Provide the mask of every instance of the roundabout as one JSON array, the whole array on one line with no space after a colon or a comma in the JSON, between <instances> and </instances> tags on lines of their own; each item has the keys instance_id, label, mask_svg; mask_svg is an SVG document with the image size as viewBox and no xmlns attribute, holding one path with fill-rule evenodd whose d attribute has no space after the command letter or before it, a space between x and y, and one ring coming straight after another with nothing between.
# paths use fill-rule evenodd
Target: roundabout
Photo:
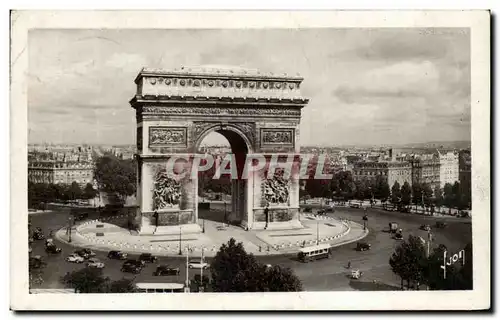
<instances>
[{"instance_id":1,"label":"roundabout","mask_svg":"<svg viewBox=\"0 0 500 320\"><path fill-rule=\"evenodd\" d=\"M367 226L370 231L362 241L371 244L371 249L363 252L356 251L356 240L350 239L354 225L362 230L364 211L358 209L340 208L330 217L352 221L350 233L341 238L334 249L332 258L305 264L296 260L298 247L277 251L271 248L270 253L264 252L256 255L258 260L265 264L278 265L291 268L301 280L306 291L382 290L399 290L400 279L393 274L388 263L390 256L399 243L391 238L385 231L389 222L397 222L404 231L405 237L410 234L425 237L426 232L419 229L422 224L434 225L438 221L446 221L447 225L445 229L433 230L434 240L433 247L443 243L452 250L463 248L467 243L472 241L471 221L457 218L441 218L372 209L368 208L368 222ZM181 256L173 252L164 256L156 252L159 264L166 264L180 269L180 275L160 280L154 276L155 265L149 265L139 274L133 275L120 272L122 261L107 259L108 250L122 250L116 247L109 249L86 242L80 243L94 250L98 259L105 263L104 274L114 280L133 277L134 281L141 282L175 281L182 282L185 278L185 256ZM47 255L44 249L44 241L36 241L32 244L33 250L32 255L40 255L46 260L47 266L43 273L43 283L35 285L39 288L64 288L58 279L66 273L78 270L83 266L67 262L63 260L80 246L73 230L72 241L69 245L63 236L60 241L56 239L57 246L63 249L62 255ZM41 227L45 234L67 226L68 213L58 211L30 215L33 227ZM235 228L235 239L244 243L245 249L250 252L258 252L258 247L251 249L246 239L239 235L248 233L240 228ZM363 274L362 280L350 280L350 270L346 268L350 261L353 269L359 269ZM306 219L304 215L301 219L310 225L309 233L316 233L316 221ZM220 244L229 240L228 235L222 231L214 234L220 235ZM130 252L130 258L137 258L141 252L123 250ZM210 223L206 220L205 225L206 233ZM191 255L200 255L201 251L194 251ZM280 239L289 239L289 237L270 237ZM206 260L210 263L212 258L208 256ZM252 237L253 241L258 241L257 237ZM214 222L215 227L221 224ZM283 231L275 230L277 234ZM206 215L203 219L208 219Z\"/></svg>"},{"instance_id":2,"label":"roundabout","mask_svg":"<svg viewBox=\"0 0 500 320\"><path fill-rule=\"evenodd\" d=\"M122 227L125 216L118 216L111 219L97 219L84 222L73 228L71 236L71 246L90 248L95 250L106 251L117 250L129 253L151 253L158 256L176 256L183 255L188 249L190 255L199 256L211 257L215 255L222 244L226 243L232 238L244 243L246 251L257 256L275 255L297 253L299 248L328 243L333 247L356 241L365 237L369 233L359 224L348 220L332 217L309 214L302 215L300 220L303 227L291 229L275 225L267 230L247 231L238 226L228 225L215 221L206 219L203 223L203 232L197 232L198 228L179 227L169 235L141 235ZM69 243L69 235L66 228L62 228L55 233L55 238L64 243ZM221 213L213 210L212 214Z\"/></svg>"}]
</instances>

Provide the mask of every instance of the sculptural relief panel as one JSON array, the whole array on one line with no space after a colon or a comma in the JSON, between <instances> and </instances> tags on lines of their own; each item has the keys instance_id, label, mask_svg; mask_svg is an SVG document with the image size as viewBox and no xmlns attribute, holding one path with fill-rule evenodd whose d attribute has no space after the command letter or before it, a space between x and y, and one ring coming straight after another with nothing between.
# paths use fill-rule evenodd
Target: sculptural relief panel
<instances>
[{"instance_id":1,"label":"sculptural relief panel","mask_svg":"<svg viewBox=\"0 0 500 320\"><path fill-rule=\"evenodd\" d=\"M157 165L154 172L153 188L152 192L153 202L153 210L160 210L174 208L179 208L180 203L182 194L181 189L181 182L168 175L165 167Z\"/></svg>"},{"instance_id":2,"label":"sculptural relief panel","mask_svg":"<svg viewBox=\"0 0 500 320\"><path fill-rule=\"evenodd\" d=\"M294 145L294 140L295 134L294 129L269 128L268 128L261 128L260 133L261 141L261 145Z\"/></svg>"},{"instance_id":3,"label":"sculptural relief panel","mask_svg":"<svg viewBox=\"0 0 500 320\"><path fill-rule=\"evenodd\" d=\"M276 170L276 171L273 177L264 181L262 185L263 188L262 193L264 197L265 203L271 205L288 205L290 197L290 181L284 177L284 170Z\"/></svg>"},{"instance_id":4,"label":"sculptural relief panel","mask_svg":"<svg viewBox=\"0 0 500 320\"><path fill-rule=\"evenodd\" d=\"M187 128L183 127L149 127L149 147L166 146L187 146Z\"/></svg>"}]
</instances>

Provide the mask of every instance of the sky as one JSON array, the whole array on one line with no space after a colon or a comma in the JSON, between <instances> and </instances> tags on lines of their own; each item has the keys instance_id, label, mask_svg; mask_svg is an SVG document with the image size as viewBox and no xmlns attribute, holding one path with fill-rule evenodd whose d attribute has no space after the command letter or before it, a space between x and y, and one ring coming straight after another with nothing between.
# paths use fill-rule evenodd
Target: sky
<instances>
[{"instance_id":1,"label":"sky","mask_svg":"<svg viewBox=\"0 0 500 320\"><path fill-rule=\"evenodd\" d=\"M442 141L470 141L471 133L470 88L470 35L468 29L326 29L297 29L143 30L31 30L29 34L28 107L29 143L135 144L135 113L128 103L135 93L134 79L143 67L173 69L185 66L210 65L229 65L276 73L299 74L304 77L301 93L311 101L302 111L300 132L302 145L379 145ZM205 138L208 144L225 142L215 134Z\"/></svg>"}]
</instances>

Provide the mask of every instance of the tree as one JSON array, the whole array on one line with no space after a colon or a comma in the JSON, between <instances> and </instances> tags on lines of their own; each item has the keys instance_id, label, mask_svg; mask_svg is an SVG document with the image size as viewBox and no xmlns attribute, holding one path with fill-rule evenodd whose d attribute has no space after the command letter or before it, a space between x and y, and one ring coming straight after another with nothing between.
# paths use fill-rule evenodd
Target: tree
<instances>
[{"instance_id":1,"label":"tree","mask_svg":"<svg viewBox=\"0 0 500 320\"><path fill-rule=\"evenodd\" d=\"M109 278L103 276L103 272L102 269L93 268L85 267L85 268L68 273L61 279L62 283L71 288L75 289L75 292L86 293L99 293L106 292L108 284Z\"/></svg>"},{"instance_id":2,"label":"tree","mask_svg":"<svg viewBox=\"0 0 500 320\"><path fill-rule=\"evenodd\" d=\"M434 190L434 203L437 207L441 207L443 204L443 190L438 186L436 186Z\"/></svg>"},{"instance_id":3,"label":"tree","mask_svg":"<svg viewBox=\"0 0 500 320\"><path fill-rule=\"evenodd\" d=\"M385 179L381 176L377 176L375 184L374 193L375 197L385 202L389 197L390 195L390 188L388 184L386 179Z\"/></svg>"},{"instance_id":4,"label":"tree","mask_svg":"<svg viewBox=\"0 0 500 320\"><path fill-rule=\"evenodd\" d=\"M129 279L123 278L123 279L111 282L107 287L106 293L132 293L136 291L134 286L133 279Z\"/></svg>"},{"instance_id":5,"label":"tree","mask_svg":"<svg viewBox=\"0 0 500 320\"><path fill-rule=\"evenodd\" d=\"M101 189L107 192L116 193L122 197L130 196L134 194L136 190L135 186L136 182L137 168L136 164L134 160L121 160L112 155L108 154L98 158L95 163L94 176L100 188Z\"/></svg>"},{"instance_id":6,"label":"tree","mask_svg":"<svg viewBox=\"0 0 500 320\"><path fill-rule=\"evenodd\" d=\"M412 199L413 204L417 205L422 203L422 185L419 183L414 183L411 188L412 190Z\"/></svg>"},{"instance_id":7,"label":"tree","mask_svg":"<svg viewBox=\"0 0 500 320\"><path fill-rule=\"evenodd\" d=\"M411 196L412 190L408 182L405 182L402 187L401 190L401 203L406 206L407 206L410 204L411 200Z\"/></svg>"},{"instance_id":8,"label":"tree","mask_svg":"<svg viewBox=\"0 0 500 320\"><path fill-rule=\"evenodd\" d=\"M432 203L433 191L430 185L426 183L425 183L423 184L422 185L422 189L424 204L428 206Z\"/></svg>"},{"instance_id":9,"label":"tree","mask_svg":"<svg viewBox=\"0 0 500 320\"><path fill-rule=\"evenodd\" d=\"M444 276L444 272L441 267L444 265L443 254L447 248L442 244L435 248L429 257L424 273L425 282L431 290L473 290L472 279L472 247L470 243L465 247L465 264L462 266L458 263L446 265L446 279ZM448 251L448 258L450 255Z\"/></svg>"},{"instance_id":10,"label":"tree","mask_svg":"<svg viewBox=\"0 0 500 320\"><path fill-rule=\"evenodd\" d=\"M394 204L398 204L401 198L401 189L400 184L396 181L392 187L391 190L391 202Z\"/></svg>"},{"instance_id":11,"label":"tree","mask_svg":"<svg viewBox=\"0 0 500 320\"><path fill-rule=\"evenodd\" d=\"M86 186L83 191L83 197L86 199L91 199L95 197L96 197L97 193L98 192L94 189L92 184L91 183L87 183Z\"/></svg>"},{"instance_id":12,"label":"tree","mask_svg":"<svg viewBox=\"0 0 500 320\"><path fill-rule=\"evenodd\" d=\"M68 190L69 199L74 200L80 199L82 195L82 191L79 185L76 181L73 181Z\"/></svg>"},{"instance_id":13,"label":"tree","mask_svg":"<svg viewBox=\"0 0 500 320\"><path fill-rule=\"evenodd\" d=\"M453 207L454 199L453 187L451 184L447 183L446 183L444 187L444 205L449 208Z\"/></svg>"},{"instance_id":14,"label":"tree","mask_svg":"<svg viewBox=\"0 0 500 320\"><path fill-rule=\"evenodd\" d=\"M300 291L302 288L300 281L293 273L290 269L275 267L270 268L258 262L252 254L246 253L242 243L236 243L235 239L231 238L227 244L223 244L214 258L210 267L212 280L211 283L213 292L251 292L274 291Z\"/></svg>"},{"instance_id":15,"label":"tree","mask_svg":"<svg viewBox=\"0 0 500 320\"><path fill-rule=\"evenodd\" d=\"M359 180L355 182L354 181L355 189L354 187L353 197L358 200L364 200L369 190L366 180Z\"/></svg>"},{"instance_id":16,"label":"tree","mask_svg":"<svg viewBox=\"0 0 500 320\"><path fill-rule=\"evenodd\" d=\"M389 261L392 271L400 277L402 286L405 279L407 282L407 286L409 289L411 284L416 284L417 289L424 279L424 272L427 261L424 245L420 238L410 235L409 238L396 248Z\"/></svg>"}]
</instances>

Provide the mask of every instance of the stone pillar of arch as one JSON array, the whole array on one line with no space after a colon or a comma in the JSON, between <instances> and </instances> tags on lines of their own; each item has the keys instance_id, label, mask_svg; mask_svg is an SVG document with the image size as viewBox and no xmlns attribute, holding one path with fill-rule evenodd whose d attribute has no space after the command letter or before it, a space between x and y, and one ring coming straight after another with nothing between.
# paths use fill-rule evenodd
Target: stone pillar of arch
<instances>
[{"instance_id":1,"label":"stone pillar of arch","mask_svg":"<svg viewBox=\"0 0 500 320\"><path fill-rule=\"evenodd\" d=\"M255 172L246 179L240 178L246 157L253 154L261 154L269 157L275 154L286 155L299 153L299 129L301 110L309 101L300 95L300 89L303 78L297 76L266 74L254 70L196 67L177 70L143 69L135 80L137 87L136 93L130 102L136 113L137 131L137 158L138 167L137 196L139 207L130 220L140 234L165 234L179 232L180 225L185 232L200 232L198 221L198 191L197 176L177 180L164 177L161 172L171 158L183 155L189 160L196 154L203 138L213 131L223 134L229 141L238 163L238 177L232 185L232 203L228 219L248 230L262 230L266 225L262 215L268 202L271 219L267 227L293 228L300 227L298 212L298 179L292 177L285 183L268 180L262 172ZM271 186L282 198L264 193ZM155 215L159 217L157 227ZM287 194L284 201L282 194Z\"/></svg>"}]
</instances>

